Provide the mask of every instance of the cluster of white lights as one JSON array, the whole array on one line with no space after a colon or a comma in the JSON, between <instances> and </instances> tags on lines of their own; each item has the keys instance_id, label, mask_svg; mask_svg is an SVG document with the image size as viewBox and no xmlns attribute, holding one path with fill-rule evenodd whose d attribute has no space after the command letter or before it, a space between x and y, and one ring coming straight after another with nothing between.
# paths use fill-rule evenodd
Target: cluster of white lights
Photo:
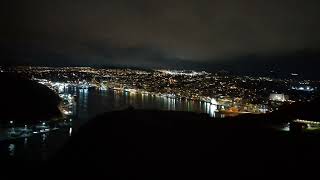
<instances>
[{"instance_id":1,"label":"cluster of white lights","mask_svg":"<svg viewBox=\"0 0 320 180\"><path fill-rule=\"evenodd\" d=\"M298 122L302 123L313 124L320 125L320 122L312 121L303 120L297 119L298 120L294 120L294 122Z\"/></svg>"},{"instance_id":2,"label":"cluster of white lights","mask_svg":"<svg viewBox=\"0 0 320 180\"><path fill-rule=\"evenodd\" d=\"M293 90L306 91L314 91L314 88L308 86L306 87L292 87Z\"/></svg>"},{"instance_id":3,"label":"cluster of white lights","mask_svg":"<svg viewBox=\"0 0 320 180\"><path fill-rule=\"evenodd\" d=\"M208 73L204 71L200 72L192 71L191 72L187 72L183 70L156 70L159 72L172 75L179 75L194 76L208 74Z\"/></svg>"},{"instance_id":4,"label":"cluster of white lights","mask_svg":"<svg viewBox=\"0 0 320 180\"><path fill-rule=\"evenodd\" d=\"M285 99L285 95L283 94L270 94L270 95L269 99L273 101L279 101L283 102L287 99Z\"/></svg>"}]
</instances>

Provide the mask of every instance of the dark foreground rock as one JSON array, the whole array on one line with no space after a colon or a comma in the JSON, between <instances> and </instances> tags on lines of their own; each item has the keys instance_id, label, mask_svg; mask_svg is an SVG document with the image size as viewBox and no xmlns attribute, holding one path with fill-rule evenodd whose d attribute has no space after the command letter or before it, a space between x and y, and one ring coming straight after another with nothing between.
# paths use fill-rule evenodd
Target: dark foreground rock
<instances>
[{"instance_id":1,"label":"dark foreground rock","mask_svg":"<svg viewBox=\"0 0 320 180\"><path fill-rule=\"evenodd\" d=\"M66 172L70 175L81 176L87 175L94 176L127 177L174 177L183 178L192 177L196 178L213 177L270 175L275 176L288 176L312 171L319 166L313 163L319 160L318 152L320 152L319 135L296 134L276 131L270 128L261 121L255 119L256 123L250 120L246 121L239 121L239 119L214 120L206 116L193 113L131 110L123 111L107 113L91 121L76 134L63 150L49 163L56 164L71 168Z\"/></svg>"}]
</instances>

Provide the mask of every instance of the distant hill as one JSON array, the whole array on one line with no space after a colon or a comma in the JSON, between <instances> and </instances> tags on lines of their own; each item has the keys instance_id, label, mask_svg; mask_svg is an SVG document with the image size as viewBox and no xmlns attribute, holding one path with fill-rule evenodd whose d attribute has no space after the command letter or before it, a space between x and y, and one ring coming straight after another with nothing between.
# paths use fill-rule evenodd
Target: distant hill
<instances>
[{"instance_id":1,"label":"distant hill","mask_svg":"<svg viewBox=\"0 0 320 180\"><path fill-rule=\"evenodd\" d=\"M320 65L320 52L316 49L303 49L295 51L285 52L274 52L258 54L252 53L239 55L226 58L221 57L205 59L183 59L175 57L167 57L160 53L154 53L150 50L144 49L139 53L143 55L149 54L148 58L139 58L134 60L135 63L127 62L125 63L126 65L116 61L107 65L105 61L87 61L88 58L77 58L77 62L74 61L74 57L70 57L65 55L50 53L49 55L45 53L37 55L32 54L33 50L27 51L28 47L21 48L22 51L26 53L27 58L21 58L15 50L17 48L4 47L6 52L11 52L13 57L4 58L1 60L0 65L7 66L29 65L34 66L89 66L111 68L132 68L144 70L153 69L187 69L200 71L204 70L210 72L216 73L222 70L226 70L232 74L237 75L244 75L267 76L277 78L292 78L291 73L297 73L300 75L294 78L320 80L320 75L318 68ZM120 54L128 52L126 51L133 52L133 57L127 56L133 59L135 50L133 49L123 49L120 51L114 50ZM108 56L105 58L110 59L115 58L112 56ZM47 59L44 63L43 59Z\"/></svg>"},{"instance_id":2,"label":"distant hill","mask_svg":"<svg viewBox=\"0 0 320 180\"><path fill-rule=\"evenodd\" d=\"M0 103L0 123L7 123L12 120L17 124L33 123L40 121L48 120L54 117L60 116L61 114L58 106L60 102L60 98L51 90L45 86L33 81L24 78L16 74L8 73L0 73L0 84L1 82L0 95L1 100Z\"/></svg>"}]
</instances>

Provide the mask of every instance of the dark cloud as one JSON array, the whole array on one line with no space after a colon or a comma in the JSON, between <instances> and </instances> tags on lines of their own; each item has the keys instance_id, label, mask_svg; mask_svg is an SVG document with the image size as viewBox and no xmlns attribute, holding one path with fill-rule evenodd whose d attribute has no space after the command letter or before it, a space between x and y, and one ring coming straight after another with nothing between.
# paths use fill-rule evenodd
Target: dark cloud
<instances>
[{"instance_id":1,"label":"dark cloud","mask_svg":"<svg viewBox=\"0 0 320 180\"><path fill-rule=\"evenodd\" d=\"M2 11L6 29L1 29L1 46L11 47L14 51L3 53L5 58L22 62L23 56L20 49L27 49L33 52L27 52L29 59L41 57L43 61L54 61L53 58L45 58L46 54L49 56L53 54L66 57L72 64L78 58L80 63L112 64L117 63L123 64L130 63L137 65L147 65L156 62L160 65L168 62L164 60L162 64L160 59L179 59L198 63L217 62L224 62L228 59L249 54L266 54L296 52L302 49L318 50L320 41L320 29L318 8L320 4L319 0L261 0L257 1L247 0L236 1L220 0L96 0L57 0L53 1L39 0L30 0L26 1L6 1Z\"/></svg>"}]
</instances>

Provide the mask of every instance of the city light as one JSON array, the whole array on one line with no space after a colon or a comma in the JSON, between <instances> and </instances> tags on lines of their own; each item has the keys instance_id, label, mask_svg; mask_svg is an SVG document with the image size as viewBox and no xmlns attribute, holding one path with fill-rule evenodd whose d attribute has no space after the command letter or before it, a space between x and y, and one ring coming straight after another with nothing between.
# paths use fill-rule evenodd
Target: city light
<instances>
[{"instance_id":1,"label":"city light","mask_svg":"<svg viewBox=\"0 0 320 180\"><path fill-rule=\"evenodd\" d=\"M17 71L28 73L33 79L55 91L59 95L63 102L60 108L62 113L66 116L72 115L72 108L75 102L73 94L67 94L68 88L74 88L78 89L80 93L88 93L90 89L96 89L102 91L112 90L122 92L128 96L141 94L174 99L181 99L207 102L217 106L217 111L224 111L242 113L265 113L274 111L283 103L291 103L299 101L310 101L312 97L304 96L304 94L296 94L294 91L308 92L313 93L317 91L319 83L308 80L282 79L276 79L268 77L218 75L202 71L198 72L193 70L157 70L149 71L126 69L109 69L85 67L65 67L61 68L43 67L17 67Z\"/></svg>"},{"instance_id":2,"label":"city light","mask_svg":"<svg viewBox=\"0 0 320 180\"><path fill-rule=\"evenodd\" d=\"M279 94L274 93L270 94L270 95L269 99L273 101L281 101L282 102L286 101L285 95L283 94Z\"/></svg>"}]
</instances>

